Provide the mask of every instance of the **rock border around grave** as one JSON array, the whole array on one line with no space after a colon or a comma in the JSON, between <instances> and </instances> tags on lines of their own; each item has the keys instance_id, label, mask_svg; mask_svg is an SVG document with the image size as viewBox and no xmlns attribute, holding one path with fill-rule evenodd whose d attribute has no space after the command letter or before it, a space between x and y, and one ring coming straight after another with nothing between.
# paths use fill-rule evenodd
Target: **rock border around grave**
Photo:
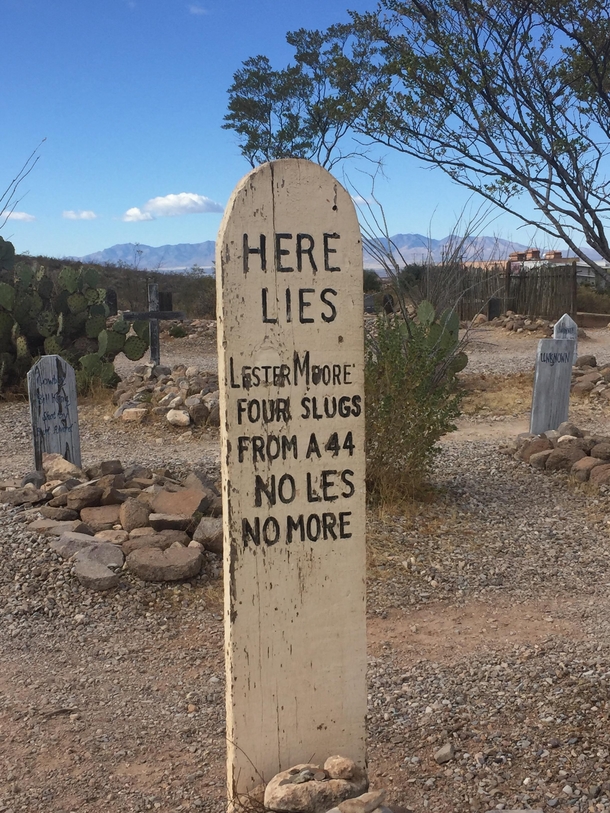
<instances>
[{"instance_id":1,"label":"rock border around grave","mask_svg":"<svg viewBox=\"0 0 610 813\"><path fill-rule=\"evenodd\" d=\"M55 454L43 455L42 472L34 472L0 489L0 502L25 512L31 532L49 537L51 547L61 558L75 561L73 574L82 585L95 590L107 590L119 585L119 575L124 569L144 581L174 581L194 578L200 573L207 554L222 555L222 539L218 534L222 505L218 481L195 469L178 480L166 472L155 472L143 466L133 465L124 467L119 460L108 460L84 470Z\"/></svg>"},{"instance_id":2,"label":"rock border around grave","mask_svg":"<svg viewBox=\"0 0 610 813\"><path fill-rule=\"evenodd\" d=\"M512 443L499 449L501 453L511 455L516 459L536 469L547 472L555 472L562 471L567 473L579 482L590 482L599 486L610 485L610 435L602 435L587 433L571 422L564 422L557 429L536 435L525 433L520 436Z\"/></svg>"}]
</instances>

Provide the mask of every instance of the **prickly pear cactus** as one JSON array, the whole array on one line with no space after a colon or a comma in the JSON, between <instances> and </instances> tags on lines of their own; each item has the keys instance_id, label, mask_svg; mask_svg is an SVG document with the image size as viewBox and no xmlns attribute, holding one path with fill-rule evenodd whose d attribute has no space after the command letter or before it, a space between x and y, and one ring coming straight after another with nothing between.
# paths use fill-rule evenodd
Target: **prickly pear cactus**
<instances>
[{"instance_id":1,"label":"prickly pear cactus","mask_svg":"<svg viewBox=\"0 0 610 813\"><path fill-rule=\"evenodd\" d=\"M131 336L127 337L123 351L127 358L133 361L141 359L148 348L148 344L137 336Z\"/></svg>"},{"instance_id":2,"label":"prickly pear cactus","mask_svg":"<svg viewBox=\"0 0 610 813\"><path fill-rule=\"evenodd\" d=\"M134 328L135 335L129 335L132 325L119 317L110 329L106 323L109 312L106 302L106 289L100 286L99 272L94 267L62 267L55 284L44 267L26 262L14 263L14 247L0 238L0 270L11 271L13 282L0 281L0 387L21 382L34 360L44 354L58 354L76 368L78 386L83 390L88 389L93 381L98 380L105 386L115 386L119 380L112 361L122 350L132 360L141 358L148 347L148 324L142 323Z\"/></svg>"}]
</instances>

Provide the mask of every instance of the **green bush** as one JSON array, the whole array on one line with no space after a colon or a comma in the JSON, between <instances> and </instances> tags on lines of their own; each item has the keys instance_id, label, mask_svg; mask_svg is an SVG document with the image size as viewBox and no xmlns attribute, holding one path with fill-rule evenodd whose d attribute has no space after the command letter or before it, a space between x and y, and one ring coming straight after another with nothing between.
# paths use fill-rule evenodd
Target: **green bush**
<instances>
[{"instance_id":1,"label":"green bush","mask_svg":"<svg viewBox=\"0 0 610 813\"><path fill-rule=\"evenodd\" d=\"M378 317L375 330L367 336L367 355L365 373L367 448L367 492L371 502L380 505L396 505L417 497L424 490L435 457L438 452L437 443L442 436L455 429L454 421L460 413L460 398L455 376L468 363L458 338L459 325L455 313L444 313L437 321L432 304L425 302L419 305L417 320L405 319L402 315Z\"/></svg>"},{"instance_id":2,"label":"green bush","mask_svg":"<svg viewBox=\"0 0 610 813\"><path fill-rule=\"evenodd\" d=\"M589 286L579 285L577 291L577 310L582 312L610 314L610 293L600 292Z\"/></svg>"},{"instance_id":3,"label":"green bush","mask_svg":"<svg viewBox=\"0 0 610 813\"><path fill-rule=\"evenodd\" d=\"M168 331L169 335L174 338L183 338L188 336L188 332L183 325L179 324L175 324L170 327Z\"/></svg>"},{"instance_id":4,"label":"green bush","mask_svg":"<svg viewBox=\"0 0 610 813\"><path fill-rule=\"evenodd\" d=\"M365 293L371 293L380 292L382 289L382 283L381 279L377 273L370 269L364 269L363 274L363 289Z\"/></svg>"}]
</instances>

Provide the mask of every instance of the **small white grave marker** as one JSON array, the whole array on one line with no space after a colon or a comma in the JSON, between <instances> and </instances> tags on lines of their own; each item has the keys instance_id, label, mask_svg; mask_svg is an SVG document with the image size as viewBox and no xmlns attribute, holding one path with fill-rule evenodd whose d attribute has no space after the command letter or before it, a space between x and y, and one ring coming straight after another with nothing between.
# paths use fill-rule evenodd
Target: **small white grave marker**
<instances>
[{"instance_id":1,"label":"small white grave marker","mask_svg":"<svg viewBox=\"0 0 610 813\"><path fill-rule=\"evenodd\" d=\"M535 368L534 383L530 427L530 433L539 434L548 430L555 430L560 424L568 419L568 414L573 356L573 339L541 339L538 344Z\"/></svg>"},{"instance_id":2,"label":"small white grave marker","mask_svg":"<svg viewBox=\"0 0 610 813\"><path fill-rule=\"evenodd\" d=\"M578 356L578 324L566 313L555 323L553 331L553 339L569 339L574 342L573 355L573 362L574 364Z\"/></svg>"},{"instance_id":3,"label":"small white grave marker","mask_svg":"<svg viewBox=\"0 0 610 813\"><path fill-rule=\"evenodd\" d=\"M284 159L260 166L239 183L227 207L217 243L218 323L225 548L225 628L227 679L228 788L230 800L286 768L340 754L365 764L366 664L365 601L365 518L363 390L364 365L363 334L362 247L355 209L349 194L325 169L302 159Z\"/></svg>"},{"instance_id":4,"label":"small white grave marker","mask_svg":"<svg viewBox=\"0 0 610 813\"><path fill-rule=\"evenodd\" d=\"M78 422L76 381L74 370L64 359L57 355L48 355L41 358L28 372L27 379L34 449L35 469L42 470L42 453L59 453L67 460L80 467L81 463L80 440Z\"/></svg>"}]
</instances>

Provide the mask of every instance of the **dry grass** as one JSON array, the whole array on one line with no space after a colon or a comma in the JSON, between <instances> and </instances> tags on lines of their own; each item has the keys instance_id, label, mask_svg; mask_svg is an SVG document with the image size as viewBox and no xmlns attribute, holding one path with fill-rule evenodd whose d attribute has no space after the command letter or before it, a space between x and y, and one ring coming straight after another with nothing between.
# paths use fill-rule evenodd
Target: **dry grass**
<instances>
[{"instance_id":1,"label":"dry grass","mask_svg":"<svg viewBox=\"0 0 610 813\"><path fill-rule=\"evenodd\" d=\"M479 374L461 377L460 384L463 390L462 411L464 415L473 415L484 413L495 415L515 415L528 410L531 404L533 385L533 373L518 373L510 376L500 375Z\"/></svg>"}]
</instances>

